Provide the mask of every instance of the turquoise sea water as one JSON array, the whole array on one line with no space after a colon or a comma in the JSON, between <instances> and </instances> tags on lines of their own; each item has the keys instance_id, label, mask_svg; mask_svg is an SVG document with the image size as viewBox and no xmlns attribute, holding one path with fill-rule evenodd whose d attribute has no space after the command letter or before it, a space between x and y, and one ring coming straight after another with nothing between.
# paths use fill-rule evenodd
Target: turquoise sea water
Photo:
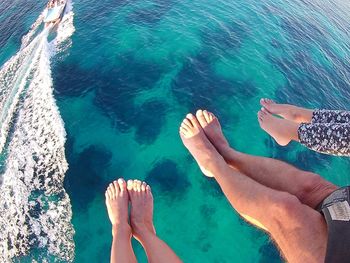
<instances>
[{"instance_id":1,"label":"turquoise sea water","mask_svg":"<svg viewBox=\"0 0 350 263\"><path fill-rule=\"evenodd\" d=\"M75 32L71 37L71 46L52 60L51 66L54 94L66 131L65 153L69 168L65 175L64 187L69 195L72 208L72 223L74 228L75 262L108 262L111 239L111 231L104 203L104 191L109 182L118 177L144 179L153 187L155 199L155 225L159 236L167 242L185 262L281 262L278 251L266 235L243 221L230 206L215 182L204 177L182 144L178 134L178 126L186 113L201 108L209 109L220 118L224 131L232 146L243 152L281 159L303 169L319 173L325 178L339 185L350 184L348 159L318 154L293 143L287 147L280 147L260 129L256 117L260 97L269 97L278 101L316 108L349 109L350 93L350 68L349 3L342 1L301 0L289 1L245 1L241 0L229 1L131 0L105 1L87 0L73 2ZM44 9L45 1L34 2L5 0L0 3L0 65L4 63L20 49L22 37ZM33 258L63 261L59 256L46 256L46 252L36 249L33 243L32 256L16 259L21 262ZM146 262L142 248L134 241L135 251L140 262ZM0 160L6 158L2 152Z\"/></svg>"}]
</instances>

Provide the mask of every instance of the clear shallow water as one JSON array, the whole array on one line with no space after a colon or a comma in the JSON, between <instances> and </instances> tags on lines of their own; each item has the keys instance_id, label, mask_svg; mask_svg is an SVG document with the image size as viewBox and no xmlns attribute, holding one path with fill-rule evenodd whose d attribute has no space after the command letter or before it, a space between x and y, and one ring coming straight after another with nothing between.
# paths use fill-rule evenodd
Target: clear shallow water
<instances>
[{"instance_id":1,"label":"clear shallow water","mask_svg":"<svg viewBox=\"0 0 350 263\"><path fill-rule=\"evenodd\" d=\"M119 176L145 180L152 185L155 196L155 224L159 235L187 262L281 262L278 253L266 235L243 222L231 208L214 182L203 177L198 168L182 145L178 133L178 125L185 114L198 108L208 108L219 116L226 134L233 146L244 152L272 157L287 161L303 169L315 171L338 185L350 184L348 173L349 161L345 158L336 158L315 153L294 144L283 148L279 147L259 128L256 117L260 97L270 97L276 100L311 107L342 108L349 109L349 55L350 44L348 20L349 3L321 1L243 1L217 2L201 0L195 1L96 1L74 2L74 24L76 31L72 37L72 47L66 50L64 58L53 65L52 70L54 92L67 134L65 150L69 167L65 179L65 187L72 203L75 247L75 262L107 262L111 241L110 228L104 205L103 194L108 182ZM0 40L0 62L4 62L19 49L21 38L42 11L43 2L32 7L22 5L16 22L7 27L8 20L1 15ZM146 261L141 248L135 243L135 249L141 263ZM12 5L6 1L0 8Z\"/></svg>"}]
</instances>

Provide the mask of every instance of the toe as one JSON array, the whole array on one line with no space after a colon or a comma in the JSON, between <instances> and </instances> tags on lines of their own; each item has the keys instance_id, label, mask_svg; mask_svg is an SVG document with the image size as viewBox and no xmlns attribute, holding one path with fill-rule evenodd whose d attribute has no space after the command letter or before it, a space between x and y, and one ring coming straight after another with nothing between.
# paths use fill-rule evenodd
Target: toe
<instances>
[{"instance_id":1,"label":"toe","mask_svg":"<svg viewBox=\"0 0 350 263\"><path fill-rule=\"evenodd\" d=\"M138 192L138 180L134 180L133 185L133 190L134 192Z\"/></svg>"},{"instance_id":2,"label":"toe","mask_svg":"<svg viewBox=\"0 0 350 263\"><path fill-rule=\"evenodd\" d=\"M137 192L141 192L141 181L137 180L136 182L136 186Z\"/></svg>"},{"instance_id":3,"label":"toe","mask_svg":"<svg viewBox=\"0 0 350 263\"><path fill-rule=\"evenodd\" d=\"M135 179L133 182L133 191L136 192L137 190L137 184Z\"/></svg>"},{"instance_id":4,"label":"toe","mask_svg":"<svg viewBox=\"0 0 350 263\"><path fill-rule=\"evenodd\" d=\"M271 115L267 108L264 108L264 106L261 110L264 117L265 118L267 116Z\"/></svg>"},{"instance_id":5,"label":"toe","mask_svg":"<svg viewBox=\"0 0 350 263\"><path fill-rule=\"evenodd\" d=\"M180 133L184 136L186 136L188 132L188 130L186 128L180 127Z\"/></svg>"},{"instance_id":6,"label":"toe","mask_svg":"<svg viewBox=\"0 0 350 263\"><path fill-rule=\"evenodd\" d=\"M152 191L151 192L151 188L148 184L146 187L146 193L148 197L153 198Z\"/></svg>"},{"instance_id":7,"label":"toe","mask_svg":"<svg viewBox=\"0 0 350 263\"><path fill-rule=\"evenodd\" d=\"M212 117L210 113L208 111L204 110L203 113L204 116L208 124L209 123L212 121Z\"/></svg>"},{"instance_id":8,"label":"toe","mask_svg":"<svg viewBox=\"0 0 350 263\"><path fill-rule=\"evenodd\" d=\"M202 110L198 110L196 113L196 117L202 127L206 127L208 123L204 115L204 112Z\"/></svg>"},{"instance_id":9,"label":"toe","mask_svg":"<svg viewBox=\"0 0 350 263\"><path fill-rule=\"evenodd\" d=\"M114 186L111 184L110 184L107 190L109 195L110 199L113 199L115 195Z\"/></svg>"},{"instance_id":10,"label":"toe","mask_svg":"<svg viewBox=\"0 0 350 263\"><path fill-rule=\"evenodd\" d=\"M120 192L120 188L118 182L117 181L113 181L113 183L115 191L116 196L118 196Z\"/></svg>"},{"instance_id":11,"label":"toe","mask_svg":"<svg viewBox=\"0 0 350 263\"><path fill-rule=\"evenodd\" d=\"M144 192L145 192L147 184L144 182L142 182L141 187L141 191Z\"/></svg>"},{"instance_id":12,"label":"toe","mask_svg":"<svg viewBox=\"0 0 350 263\"><path fill-rule=\"evenodd\" d=\"M189 131L192 129L190 128L194 128L192 126L184 122L182 122L181 127L182 127L188 130ZM187 119L185 120L189 122Z\"/></svg>"},{"instance_id":13,"label":"toe","mask_svg":"<svg viewBox=\"0 0 350 263\"><path fill-rule=\"evenodd\" d=\"M127 188L130 192L133 188L133 180L128 180L127 183Z\"/></svg>"},{"instance_id":14,"label":"toe","mask_svg":"<svg viewBox=\"0 0 350 263\"><path fill-rule=\"evenodd\" d=\"M192 128L193 126L193 125L189 119L185 118L182 123L182 125L183 123L185 127L187 127Z\"/></svg>"},{"instance_id":15,"label":"toe","mask_svg":"<svg viewBox=\"0 0 350 263\"><path fill-rule=\"evenodd\" d=\"M186 117L188 119L189 119L193 126L194 127L198 129L200 128L200 125L197 119L193 114L189 113Z\"/></svg>"},{"instance_id":16,"label":"toe","mask_svg":"<svg viewBox=\"0 0 350 263\"><path fill-rule=\"evenodd\" d=\"M126 183L124 179L123 178L119 178L117 182L118 182L120 190L123 192L126 191L127 184Z\"/></svg>"}]
</instances>

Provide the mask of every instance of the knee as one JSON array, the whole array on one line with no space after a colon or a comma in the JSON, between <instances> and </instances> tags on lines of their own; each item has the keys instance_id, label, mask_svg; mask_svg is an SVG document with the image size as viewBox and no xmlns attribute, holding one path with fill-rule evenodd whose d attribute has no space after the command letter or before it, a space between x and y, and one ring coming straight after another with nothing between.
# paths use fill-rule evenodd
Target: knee
<instances>
[{"instance_id":1,"label":"knee","mask_svg":"<svg viewBox=\"0 0 350 263\"><path fill-rule=\"evenodd\" d=\"M271 212L273 216L274 225L275 224L280 225L290 221L291 219L296 217L299 213L301 209L302 204L301 203L297 197L288 193L282 193L274 202L274 204Z\"/></svg>"},{"instance_id":2,"label":"knee","mask_svg":"<svg viewBox=\"0 0 350 263\"><path fill-rule=\"evenodd\" d=\"M318 204L327 196L332 192L337 189L337 187L331 183L325 180L319 175L314 173L308 172L302 172L304 173L303 177L305 178L302 183L296 196L297 196L301 203L305 204L311 207L315 207Z\"/></svg>"}]
</instances>

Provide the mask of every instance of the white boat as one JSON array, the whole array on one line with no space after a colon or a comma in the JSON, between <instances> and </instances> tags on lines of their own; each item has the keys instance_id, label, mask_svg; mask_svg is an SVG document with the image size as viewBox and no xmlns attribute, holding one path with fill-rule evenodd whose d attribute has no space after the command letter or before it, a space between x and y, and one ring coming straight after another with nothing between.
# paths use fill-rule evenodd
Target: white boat
<instances>
[{"instance_id":1,"label":"white boat","mask_svg":"<svg viewBox=\"0 0 350 263\"><path fill-rule=\"evenodd\" d=\"M47 5L47 13L43 21L44 21L45 25L47 26L51 24L55 24L59 23L62 18L67 2L67 0L50 0Z\"/></svg>"}]
</instances>

